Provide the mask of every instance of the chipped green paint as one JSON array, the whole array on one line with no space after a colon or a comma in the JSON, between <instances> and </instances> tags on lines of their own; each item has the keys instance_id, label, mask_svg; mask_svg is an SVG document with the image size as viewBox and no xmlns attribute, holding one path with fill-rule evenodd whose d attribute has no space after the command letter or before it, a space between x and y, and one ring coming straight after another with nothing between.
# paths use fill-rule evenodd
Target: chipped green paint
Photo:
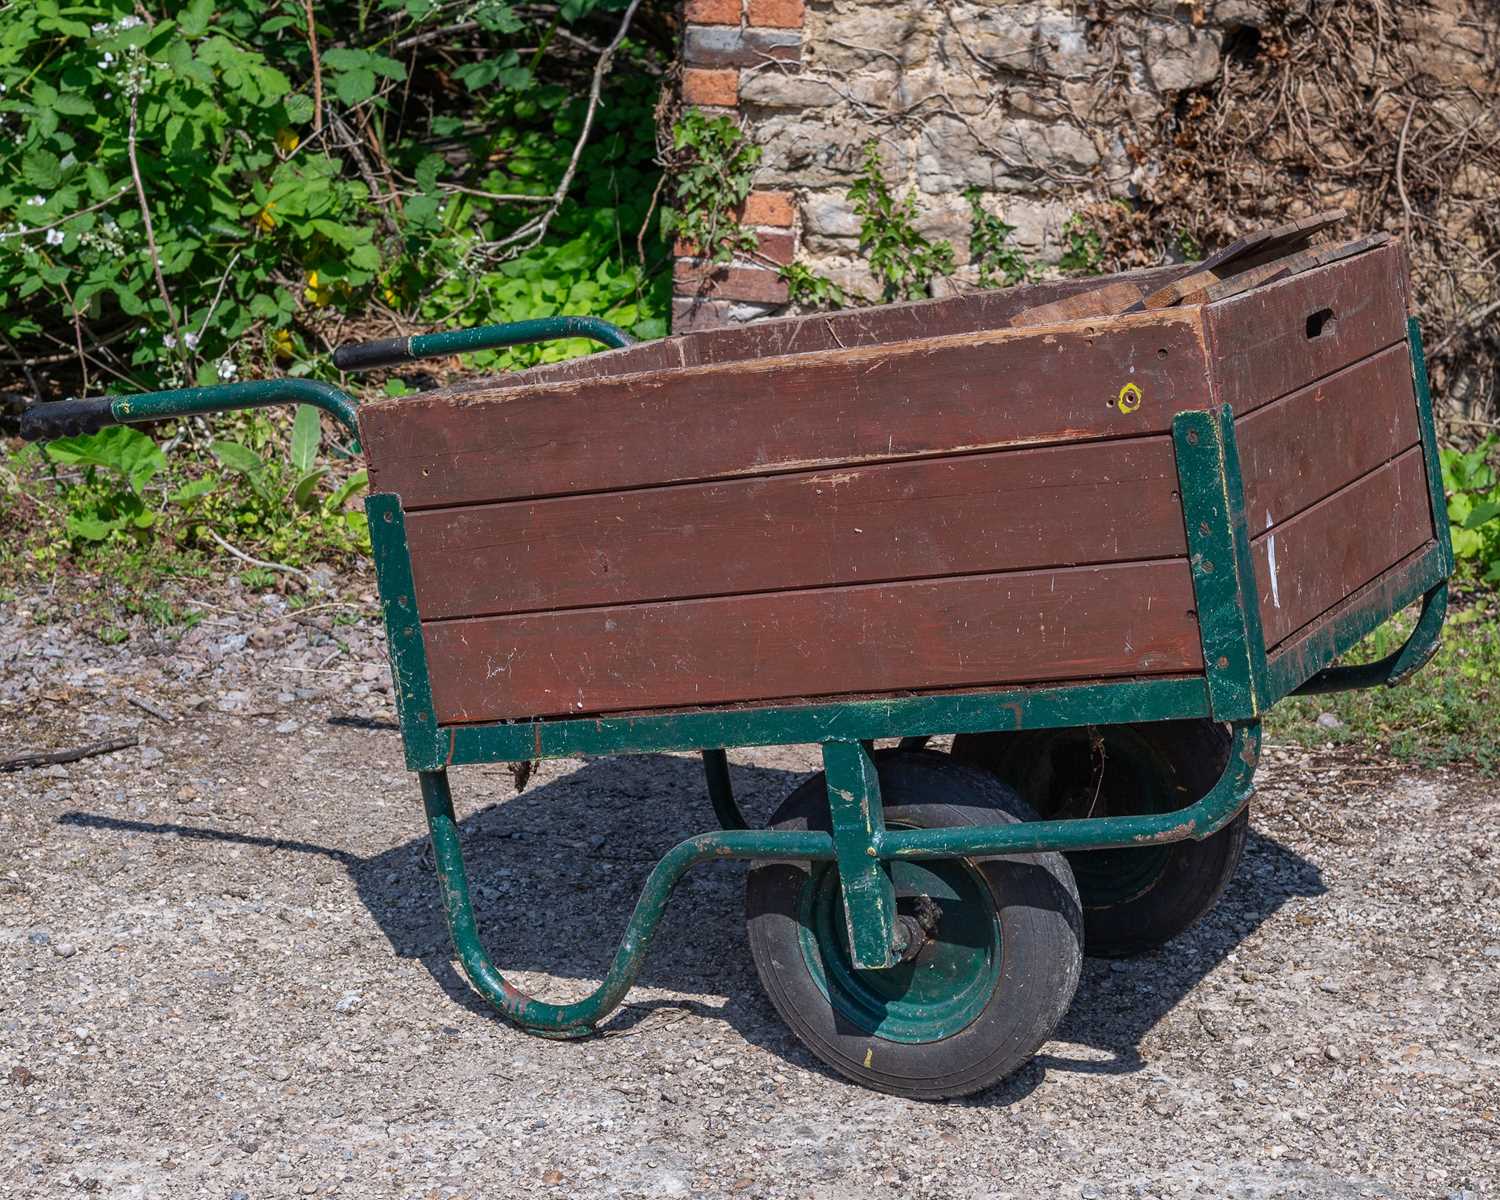
<instances>
[{"instance_id":1,"label":"chipped green paint","mask_svg":"<svg viewBox=\"0 0 1500 1200\"><path fill-rule=\"evenodd\" d=\"M830 741L823 744L826 788L851 961L855 969L879 970L895 963L895 896L891 879L879 858L878 844L885 831L878 772L868 744L858 741Z\"/></svg>"},{"instance_id":2,"label":"chipped green paint","mask_svg":"<svg viewBox=\"0 0 1500 1200\"><path fill-rule=\"evenodd\" d=\"M434 715L425 647L419 620L405 524L399 497L386 493L371 493L365 501L392 672L398 718L402 730L407 769L419 771L441 765L453 739L438 728ZM525 761L531 756L520 753L507 761Z\"/></svg>"},{"instance_id":3,"label":"chipped green paint","mask_svg":"<svg viewBox=\"0 0 1500 1200\"><path fill-rule=\"evenodd\" d=\"M1164 813L1096 818L1033 821L1002 827L961 826L915 830L889 830L878 840L881 859L918 859L1010 853L1125 848L1207 838L1231 822L1250 797L1261 741L1259 719L1234 722L1229 761L1222 776L1204 797L1189 807Z\"/></svg>"},{"instance_id":4,"label":"chipped green paint","mask_svg":"<svg viewBox=\"0 0 1500 1200\"><path fill-rule=\"evenodd\" d=\"M1218 720L1246 719L1261 712L1266 702L1263 687L1266 657L1258 598L1252 567L1239 461L1234 435L1232 410L1225 405L1215 411L1190 411L1177 414L1173 422L1174 446L1211 713Z\"/></svg>"},{"instance_id":5,"label":"chipped green paint","mask_svg":"<svg viewBox=\"0 0 1500 1200\"><path fill-rule=\"evenodd\" d=\"M1413 317L1408 319L1408 344L1411 357L1421 442L1429 487L1435 535L1442 550L1444 578L1451 575L1455 565L1446 500L1443 486L1428 373L1422 339L1417 320Z\"/></svg>"},{"instance_id":6,"label":"chipped green paint","mask_svg":"<svg viewBox=\"0 0 1500 1200\"><path fill-rule=\"evenodd\" d=\"M112 415L119 423L134 423L284 404L305 404L321 409L340 421L353 437L358 438L356 402L346 393L331 385L312 380L284 378L153 392L120 397L111 404Z\"/></svg>"},{"instance_id":7,"label":"chipped green paint","mask_svg":"<svg viewBox=\"0 0 1500 1200\"><path fill-rule=\"evenodd\" d=\"M1189 676L962 694L949 694L772 706L737 707L641 716L610 716L453 727L452 765L589 755L699 750L727 746L780 745L952 733L1190 718L1210 715L1202 676ZM445 764L441 759L421 766L430 770Z\"/></svg>"}]
</instances>

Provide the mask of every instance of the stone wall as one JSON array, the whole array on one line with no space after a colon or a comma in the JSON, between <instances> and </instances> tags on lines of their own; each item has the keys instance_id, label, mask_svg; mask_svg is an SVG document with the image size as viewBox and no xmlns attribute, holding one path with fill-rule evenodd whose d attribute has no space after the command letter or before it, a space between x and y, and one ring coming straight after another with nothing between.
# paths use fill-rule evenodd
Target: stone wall
<instances>
[{"instance_id":1,"label":"stone wall","mask_svg":"<svg viewBox=\"0 0 1500 1200\"><path fill-rule=\"evenodd\" d=\"M688 256L677 260L675 329L711 326L776 312L787 300L775 267L794 257L859 296L879 295L857 246L858 224L846 195L866 143L877 141L892 185L916 196L922 232L953 243L960 269L938 289L970 287L968 188L980 188L983 206L1016 228L1011 242L1040 269L1054 267L1066 246L1065 223L1084 212L1104 234L1107 267L1156 262L1334 202L1349 204L1368 229L1401 212L1391 174L1404 112L1417 111L1419 126L1469 121L1479 130L1500 102L1496 54L1500 22L1493 0L1375 0L1362 6L1346 0L990 0L687 0L684 8L683 103L735 115L764 154L744 219L763 233L758 258L712 272ZM1309 147L1279 146L1262 161L1230 168L1192 154L1244 121L1272 120L1245 106L1246 87L1268 106L1309 110ZM1437 95L1473 95L1479 115L1440 111ZM1287 101L1275 94L1290 63L1305 71ZM1379 144L1379 171L1368 147L1357 144L1363 134ZM1144 233L1133 214L1153 212L1156 225ZM1239 138L1254 151L1255 128ZM1227 169L1245 179L1214 178Z\"/></svg>"}]
</instances>

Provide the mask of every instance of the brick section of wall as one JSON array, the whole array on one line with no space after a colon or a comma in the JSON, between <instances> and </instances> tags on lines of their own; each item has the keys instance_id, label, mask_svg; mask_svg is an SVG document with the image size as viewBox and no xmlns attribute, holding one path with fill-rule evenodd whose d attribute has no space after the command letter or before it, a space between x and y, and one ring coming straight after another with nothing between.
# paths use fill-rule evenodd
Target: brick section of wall
<instances>
[{"instance_id":1,"label":"brick section of wall","mask_svg":"<svg viewBox=\"0 0 1500 1200\"><path fill-rule=\"evenodd\" d=\"M756 70L797 71L802 55L804 0L685 0L681 96L687 105L722 110L737 110L744 80L754 78ZM758 234L758 253L718 267L695 256L696 247L679 242L675 248L672 330L708 329L769 314L788 302L787 288L774 268L794 261L799 247L795 201L791 191L759 190L750 193L736 218Z\"/></svg>"},{"instance_id":2,"label":"brick section of wall","mask_svg":"<svg viewBox=\"0 0 1500 1200\"><path fill-rule=\"evenodd\" d=\"M741 20L741 7L740 0L687 0L684 9L684 20L691 24L722 25L739 25ZM760 22L765 25L772 22Z\"/></svg>"},{"instance_id":3,"label":"brick section of wall","mask_svg":"<svg viewBox=\"0 0 1500 1200\"><path fill-rule=\"evenodd\" d=\"M682 71L682 97L685 102L692 105L719 107L734 107L738 104L739 72L734 69L705 69L688 67Z\"/></svg>"},{"instance_id":4,"label":"brick section of wall","mask_svg":"<svg viewBox=\"0 0 1500 1200\"><path fill-rule=\"evenodd\" d=\"M803 27L805 14L803 0L749 0L748 9L749 25L759 27L798 29Z\"/></svg>"}]
</instances>

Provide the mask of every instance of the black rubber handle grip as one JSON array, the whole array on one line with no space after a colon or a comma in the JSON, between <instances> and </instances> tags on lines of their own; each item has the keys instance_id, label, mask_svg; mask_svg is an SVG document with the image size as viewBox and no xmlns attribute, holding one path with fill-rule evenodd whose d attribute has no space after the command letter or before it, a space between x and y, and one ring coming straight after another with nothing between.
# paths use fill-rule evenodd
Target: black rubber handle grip
<instances>
[{"instance_id":1,"label":"black rubber handle grip","mask_svg":"<svg viewBox=\"0 0 1500 1200\"><path fill-rule=\"evenodd\" d=\"M404 363L412 359L409 337L396 337L340 346L333 351L332 361L340 371L357 372Z\"/></svg>"},{"instance_id":2,"label":"black rubber handle grip","mask_svg":"<svg viewBox=\"0 0 1500 1200\"><path fill-rule=\"evenodd\" d=\"M91 433L117 423L112 408L113 401L108 396L40 403L27 408L21 415L19 433L25 441L40 441Z\"/></svg>"}]
</instances>

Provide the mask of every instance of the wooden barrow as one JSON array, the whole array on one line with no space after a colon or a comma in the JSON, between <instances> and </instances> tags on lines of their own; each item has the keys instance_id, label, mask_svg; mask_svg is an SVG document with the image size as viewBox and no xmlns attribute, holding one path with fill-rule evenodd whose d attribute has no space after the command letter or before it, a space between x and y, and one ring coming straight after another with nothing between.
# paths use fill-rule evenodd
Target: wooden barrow
<instances>
[{"instance_id":1,"label":"wooden barrow","mask_svg":"<svg viewBox=\"0 0 1500 1200\"><path fill-rule=\"evenodd\" d=\"M1208 910L1239 860L1264 709L1287 694L1396 682L1426 661L1438 641L1452 560L1425 373L1400 244L1379 238L1309 253L1304 231L1231 261L863 311L784 319L636 345L599 321L541 322L348 347L336 361L353 368L546 336L593 335L622 347L575 361L360 407L328 385L286 380L47 406L28 417L27 436L277 402L317 403L359 432L370 468L368 511L408 767L419 774L451 931L471 983L512 1022L546 1036L586 1034L629 989L677 879L705 859L747 858L750 947L772 1002L818 1056L861 1084L923 1098L971 1093L1018 1069L1051 1033L1077 985L1080 950L1116 955L1163 943ZM702 751L719 830L687 839L655 866L599 989L573 1005L536 1001L505 981L481 942L471 905L446 773L465 764L649 751ZM826 770L795 790L765 829L748 829L730 793L726 747L818 742ZM1334 666L1360 638L1417 599L1425 603L1410 641L1379 664ZM951 755L924 748L933 734L956 734Z\"/></svg>"}]
</instances>

